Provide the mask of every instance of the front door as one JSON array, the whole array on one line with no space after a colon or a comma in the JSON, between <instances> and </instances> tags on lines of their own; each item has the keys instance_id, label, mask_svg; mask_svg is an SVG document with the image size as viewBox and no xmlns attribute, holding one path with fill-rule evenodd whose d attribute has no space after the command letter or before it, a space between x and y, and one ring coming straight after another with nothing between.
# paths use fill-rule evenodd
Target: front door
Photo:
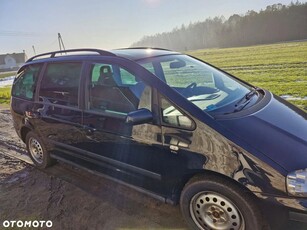
<instances>
[{"instance_id":1,"label":"front door","mask_svg":"<svg viewBox=\"0 0 307 230\"><path fill-rule=\"evenodd\" d=\"M157 182L161 181L161 163L156 163L157 153L163 149L161 135L161 128L159 124L154 121L150 123L133 126L126 124L125 120L128 113L141 108L146 108L151 110L151 100L152 90L134 74L118 65L99 62L89 64L89 69L86 84L86 104L83 117L84 133L88 139L84 142L80 143L79 147L90 162L101 166L100 171L135 185L145 187L152 190L152 185L157 187Z\"/></svg>"}]
</instances>

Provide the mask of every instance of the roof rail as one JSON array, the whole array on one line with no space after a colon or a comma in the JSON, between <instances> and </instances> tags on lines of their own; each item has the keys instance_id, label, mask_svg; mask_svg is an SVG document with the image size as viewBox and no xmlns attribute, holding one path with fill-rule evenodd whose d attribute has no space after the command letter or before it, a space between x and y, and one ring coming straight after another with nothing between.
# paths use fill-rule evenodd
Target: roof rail
<instances>
[{"instance_id":1,"label":"roof rail","mask_svg":"<svg viewBox=\"0 0 307 230\"><path fill-rule=\"evenodd\" d=\"M43 56L50 55L50 58L54 58L56 54L62 53L75 52L80 52L84 51L95 52L101 55L106 56L116 56L116 55L108 51L97 49L85 48L83 49L73 49L57 51L45 53L34 56L28 59L26 62L30 62L39 57Z\"/></svg>"},{"instance_id":2,"label":"roof rail","mask_svg":"<svg viewBox=\"0 0 307 230\"><path fill-rule=\"evenodd\" d=\"M172 51L172 50L167 49L163 48L153 47L131 47L127 48L122 48L125 49L150 49L159 50Z\"/></svg>"}]
</instances>

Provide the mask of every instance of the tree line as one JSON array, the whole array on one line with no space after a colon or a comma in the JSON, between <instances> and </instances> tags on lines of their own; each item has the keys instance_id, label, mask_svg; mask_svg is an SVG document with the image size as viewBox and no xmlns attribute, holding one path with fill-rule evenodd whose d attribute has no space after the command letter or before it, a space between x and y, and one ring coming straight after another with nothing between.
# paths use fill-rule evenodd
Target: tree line
<instances>
[{"instance_id":1,"label":"tree line","mask_svg":"<svg viewBox=\"0 0 307 230\"><path fill-rule=\"evenodd\" d=\"M175 28L170 32L159 33L151 36L145 36L140 40L130 46L135 47L144 46L149 47L158 47L181 51L218 47L230 47L272 43L279 42L297 40L307 39L307 3L296 2L289 5L275 4L267 6L265 10L258 12L251 10L244 15L235 14L231 16L227 20L222 16L213 18L209 18L202 22L191 23L187 26L183 25L179 28Z\"/></svg>"}]
</instances>

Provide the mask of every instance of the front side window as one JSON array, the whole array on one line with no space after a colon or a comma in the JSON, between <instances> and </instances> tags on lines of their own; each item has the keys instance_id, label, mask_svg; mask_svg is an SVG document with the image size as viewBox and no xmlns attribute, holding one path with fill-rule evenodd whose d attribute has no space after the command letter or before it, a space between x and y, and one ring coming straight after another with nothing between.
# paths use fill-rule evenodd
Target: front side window
<instances>
[{"instance_id":1,"label":"front side window","mask_svg":"<svg viewBox=\"0 0 307 230\"><path fill-rule=\"evenodd\" d=\"M91 69L88 85L89 92L88 101L88 109L95 111L107 112L112 113L120 114L124 115L130 112L138 109L140 105L140 99L144 93L145 95L149 94L147 90L145 90L145 85L142 81L138 79L136 75L121 67L117 65L113 65L100 63L92 64Z\"/></svg>"},{"instance_id":2,"label":"front side window","mask_svg":"<svg viewBox=\"0 0 307 230\"><path fill-rule=\"evenodd\" d=\"M81 72L82 63L49 63L47 67L41 82L39 95L42 100L47 101L51 103L57 104L78 107L78 100L79 84Z\"/></svg>"},{"instance_id":3,"label":"front side window","mask_svg":"<svg viewBox=\"0 0 307 230\"><path fill-rule=\"evenodd\" d=\"M12 95L18 97L31 100L34 98L34 94L37 80L41 67L40 63L35 65L30 65L25 67L18 75L13 85L12 90Z\"/></svg>"},{"instance_id":4,"label":"front side window","mask_svg":"<svg viewBox=\"0 0 307 230\"><path fill-rule=\"evenodd\" d=\"M209 112L227 112L234 111L234 104L241 99L251 90L251 88L228 75L200 61L185 55L169 55L167 56L156 57L140 61L141 65L150 71L154 70L149 66L159 66L154 74L190 101L203 110Z\"/></svg>"}]
</instances>

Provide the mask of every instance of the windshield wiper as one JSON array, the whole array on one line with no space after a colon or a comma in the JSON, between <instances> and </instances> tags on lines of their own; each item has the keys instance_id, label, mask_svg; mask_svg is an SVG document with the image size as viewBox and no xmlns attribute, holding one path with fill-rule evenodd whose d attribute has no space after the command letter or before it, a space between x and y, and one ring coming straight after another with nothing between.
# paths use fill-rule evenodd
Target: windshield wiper
<instances>
[{"instance_id":1,"label":"windshield wiper","mask_svg":"<svg viewBox=\"0 0 307 230\"><path fill-rule=\"evenodd\" d=\"M233 111L236 112L241 111L251 100L252 97L257 94L258 91L262 89L259 88L255 88L249 92L242 97L235 105L236 109Z\"/></svg>"}]
</instances>

